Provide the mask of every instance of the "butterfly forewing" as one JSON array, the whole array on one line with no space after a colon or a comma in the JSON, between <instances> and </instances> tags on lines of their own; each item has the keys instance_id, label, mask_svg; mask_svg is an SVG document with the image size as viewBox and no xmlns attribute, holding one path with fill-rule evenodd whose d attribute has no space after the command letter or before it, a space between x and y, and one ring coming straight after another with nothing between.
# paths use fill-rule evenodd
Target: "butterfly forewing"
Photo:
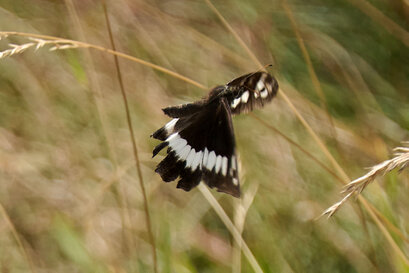
<instances>
[{"instance_id":1,"label":"butterfly forewing","mask_svg":"<svg viewBox=\"0 0 409 273\"><path fill-rule=\"evenodd\" d=\"M256 73L247 74L233 80L226 85L226 97L228 100L231 111L234 114L246 113L254 109L263 107L267 102L271 101L278 91L278 83L271 75L265 72L254 72Z\"/></svg>"}]
</instances>

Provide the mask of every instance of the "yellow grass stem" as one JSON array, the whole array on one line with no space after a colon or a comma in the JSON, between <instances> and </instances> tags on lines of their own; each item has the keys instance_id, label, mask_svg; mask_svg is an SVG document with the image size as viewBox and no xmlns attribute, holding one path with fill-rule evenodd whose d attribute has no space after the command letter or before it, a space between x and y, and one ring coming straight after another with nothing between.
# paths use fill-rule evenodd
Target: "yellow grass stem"
<instances>
[{"instance_id":1,"label":"yellow grass stem","mask_svg":"<svg viewBox=\"0 0 409 273\"><path fill-rule=\"evenodd\" d=\"M288 5L286 0L282 0L282 5L286 14L289 19L291 23L292 28L295 35L301 51L304 59L306 63L308 71L310 75L312 83L317 94L320 100L321 107L325 110L328 120L330 124L331 132L333 137L336 138L336 132L334 128L334 123L329 111L327 102L319 80L312 63L311 59L300 32L295 19L292 11Z\"/></svg>"},{"instance_id":2,"label":"yellow grass stem","mask_svg":"<svg viewBox=\"0 0 409 273\"><path fill-rule=\"evenodd\" d=\"M240 233L235 226L228 216L219 203L211 193L208 188L202 183L198 186L200 191L215 211L226 227L232 235L237 244L241 245L243 252L250 264L253 269L255 273L262 273L263 271L259 264L244 240L243 239Z\"/></svg>"},{"instance_id":3,"label":"yellow grass stem","mask_svg":"<svg viewBox=\"0 0 409 273\"><path fill-rule=\"evenodd\" d=\"M157 273L158 271L158 266L156 250L156 245L155 238L153 233L148 201L145 187L143 178L139 156L134 133L129 107L128 101L125 89L123 82L122 75L120 68L118 57L114 55L115 66L117 73L118 80L122 96L123 96L127 122L132 144L133 152L135 160L137 171L138 176L143 198L146 225L147 225L148 234L152 249L153 264L154 272ZM113 36L110 22L107 10L106 4L103 0L103 6L105 18L109 35L110 41L113 51L116 51L115 42Z\"/></svg>"}]
</instances>

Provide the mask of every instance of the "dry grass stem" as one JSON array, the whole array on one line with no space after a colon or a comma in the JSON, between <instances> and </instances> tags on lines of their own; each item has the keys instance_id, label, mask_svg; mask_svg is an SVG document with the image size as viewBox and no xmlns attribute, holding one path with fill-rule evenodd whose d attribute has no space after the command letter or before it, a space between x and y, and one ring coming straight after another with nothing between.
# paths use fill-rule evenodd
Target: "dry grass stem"
<instances>
[{"instance_id":1,"label":"dry grass stem","mask_svg":"<svg viewBox=\"0 0 409 273\"><path fill-rule=\"evenodd\" d=\"M130 55L100 46L88 43L51 36L31 33L17 32L4 32L0 31L0 36L5 37L9 35L24 37L31 39L40 39L46 40L47 43L68 44L75 45L75 48L89 48L108 53L143 65L162 72L181 80L191 84L199 88L203 89L207 89L207 87L191 79L173 71L152 63Z\"/></svg>"},{"instance_id":2,"label":"dry grass stem","mask_svg":"<svg viewBox=\"0 0 409 273\"><path fill-rule=\"evenodd\" d=\"M114 55L115 69L116 67L118 81L123 99L125 110L126 118L130 135L133 151L137 172L142 193L146 224L150 243L152 248L153 268L155 273L159 272L158 271L158 266L156 250L156 244L152 226L150 213L148 200L144 182L142 172L138 149L137 150L136 140L132 123L128 100L123 82L122 75L117 55ZM103 1L102 3L110 41L113 50L116 51L116 48L111 26L108 14L106 3Z\"/></svg>"},{"instance_id":3,"label":"dry grass stem","mask_svg":"<svg viewBox=\"0 0 409 273\"><path fill-rule=\"evenodd\" d=\"M3 58L18 54L20 54L27 50L27 49L35 47L35 51L47 45L54 45L48 49L51 51L69 49L75 48L79 48L81 46L76 43L70 43L69 41L65 40L48 40L40 39L32 37L27 38L33 42L31 42L23 44L16 44L10 43L9 45L9 49L0 52L0 59ZM0 35L0 40L7 37L9 35Z\"/></svg>"},{"instance_id":4,"label":"dry grass stem","mask_svg":"<svg viewBox=\"0 0 409 273\"><path fill-rule=\"evenodd\" d=\"M0 204L0 215L2 215L4 219L12 233L22 254L25 259L26 260L31 272L34 273L36 272L34 265L31 258L28 253L28 252L23 243L14 225L5 209L1 203Z\"/></svg>"},{"instance_id":5,"label":"dry grass stem","mask_svg":"<svg viewBox=\"0 0 409 273\"><path fill-rule=\"evenodd\" d=\"M285 0L281 3L287 16L290 20L293 31L296 38L309 72L312 84L316 93L320 100L320 104L325 111L330 125L331 133L334 139L336 139L336 133L333 120L330 114L327 101L324 93L319 79L315 70L309 53L305 44L300 30L292 11L287 2Z\"/></svg>"},{"instance_id":6,"label":"dry grass stem","mask_svg":"<svg viewBox=\"0 0 409 273\"><path fill-rule=\"evenodd\" d=\"M237 244L241 246L243 252L254 272L258 273L262 273L263 271L261 267L257 261L255 257L237 229L224 210L216 199L212 194L208 188L201 183L197 187L215 211L226 227L232 235Z\"/></svg>"},{"instance_id":7,"label":"dry grass stem","mask_svg":"<svg viewBox=\"0 0 409 273\"><path fill-rule=\"evenodd\" d=\"M353 194L359 194L371 183L379 176L383 176L388 173L395 169L403 170L409 163L409 147L398 147L394 149L394 157L370 168L370 171L365 175L354 180L345 186L345 188L342 193L346 194L344 198L326 210L322 215L328 215L330 218Z\"/></svg>"},{"instance_id":8,"label":"dry grass stem","mask_svg":"<svg viewBox=\"0 0 409 273\"><path fill-rule=\"evenodd\" d=\"M243 195L243 198L236 201L235 204L234 225L242 237L247 214L251 206L258 191L258 183L253 183L249 188ZM233 250L232 269L232 273L237 273L241 272L241 255L242 247L241 242L235 241Z\"/></svg>"},{"instance_id":9,"label":"dry grass stem","mask_svg":"<svg viewBox=\"0 0 409 273\"><path fill-rule=\"evenodd\" d=\"M259 68L264 70L265 68L258 59L255 55L232 27L218 10L211 2L210 0L205 0L206 4L212 9L221 21L223 25L227 28L246 52L252 60Z\"/></svg>"}]
</instances>

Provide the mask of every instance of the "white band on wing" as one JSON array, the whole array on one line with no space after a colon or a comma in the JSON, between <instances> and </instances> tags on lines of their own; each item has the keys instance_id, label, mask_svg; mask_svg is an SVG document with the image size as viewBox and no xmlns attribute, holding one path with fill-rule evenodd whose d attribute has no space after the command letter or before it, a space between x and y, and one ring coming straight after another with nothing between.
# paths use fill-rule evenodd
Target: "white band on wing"
<instances>
[{"instance_id":1,"label":"white band on wing","mask_svg":"<svg viewBox=\"0 0 409 273\"><path fill-rule=\"evenodd\" d=\"M229 160L226 156L218 155L213 151L209 151L206 147L203 151L196 152L196 150L190 146L186 140L180 137L179 133L174 133L165 140L168 142L168 146L174 151L178 159L186 162L186 167L191 169L193 173L198 167L200 171L204 168L210 171L214 171L217 175L218 172L224 176L226 176L228 172L231 177L237 169L235 156L233 155L230 160L231 161L229 173L228 170L228 165Z\"/></svg>"}]
</instances>

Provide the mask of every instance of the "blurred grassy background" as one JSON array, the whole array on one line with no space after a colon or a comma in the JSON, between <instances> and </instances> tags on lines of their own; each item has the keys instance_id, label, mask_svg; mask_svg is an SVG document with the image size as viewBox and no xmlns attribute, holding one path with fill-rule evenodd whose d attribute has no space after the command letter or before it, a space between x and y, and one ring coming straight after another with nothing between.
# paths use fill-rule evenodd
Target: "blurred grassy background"
<instances>
[{"instance_id":1,"label":"blurred grassy background","mask_svg":"<svg viewBox=\"0 0 409 273\"><path fill-rule=\"evenodd\" d=\"M144 214L142 197L112 55L79 49L49 52L44 48L0 60L0 206L0 271L6 272L152 272L152 258ZM389 158L392 149L408 138L409 122L409 99L408 2L404 0L354 2L345 0L281 1L274 0L234 1L213 1L216 7L263 64L271 63L281 87L349 176L355 178L364 174L366 168ZM341 182L299 149L251 116L244 115L233 118L241 163L242 200L211 191L237 226L264 272L409 272L409 268L391 247L367 213L352 201L329 220L315 218L340 198ZM164 184L153 171L160 158L151 159L151 150L158 143L148 135L168 121L160 109L166 106L195 100L204 95L206 91L168 75L130 61L120 59L123 77L128 95L156 241L160 272L252 272L251 268L223 223L197 188L189 193L175 189L176 183ZM121 1L107 2L117 50L175 71L209 87L225 83L234 78L259 68L204 1ZM50 35L88 42L110 48L108 33L100 1L0 0L0 29ZM364 195L403 235L392 233L398 245L408 256L408 171L390 174L365 190ZM336 173L334 168L282 98L278 98L263 109L255 111L256 115L299 144ZM301 35L319 82L315 81L296 34ZM28 40L11 36L0 41L0 51L8 48L8 43L24 44Z\"/></svg>"}]
</instances>

